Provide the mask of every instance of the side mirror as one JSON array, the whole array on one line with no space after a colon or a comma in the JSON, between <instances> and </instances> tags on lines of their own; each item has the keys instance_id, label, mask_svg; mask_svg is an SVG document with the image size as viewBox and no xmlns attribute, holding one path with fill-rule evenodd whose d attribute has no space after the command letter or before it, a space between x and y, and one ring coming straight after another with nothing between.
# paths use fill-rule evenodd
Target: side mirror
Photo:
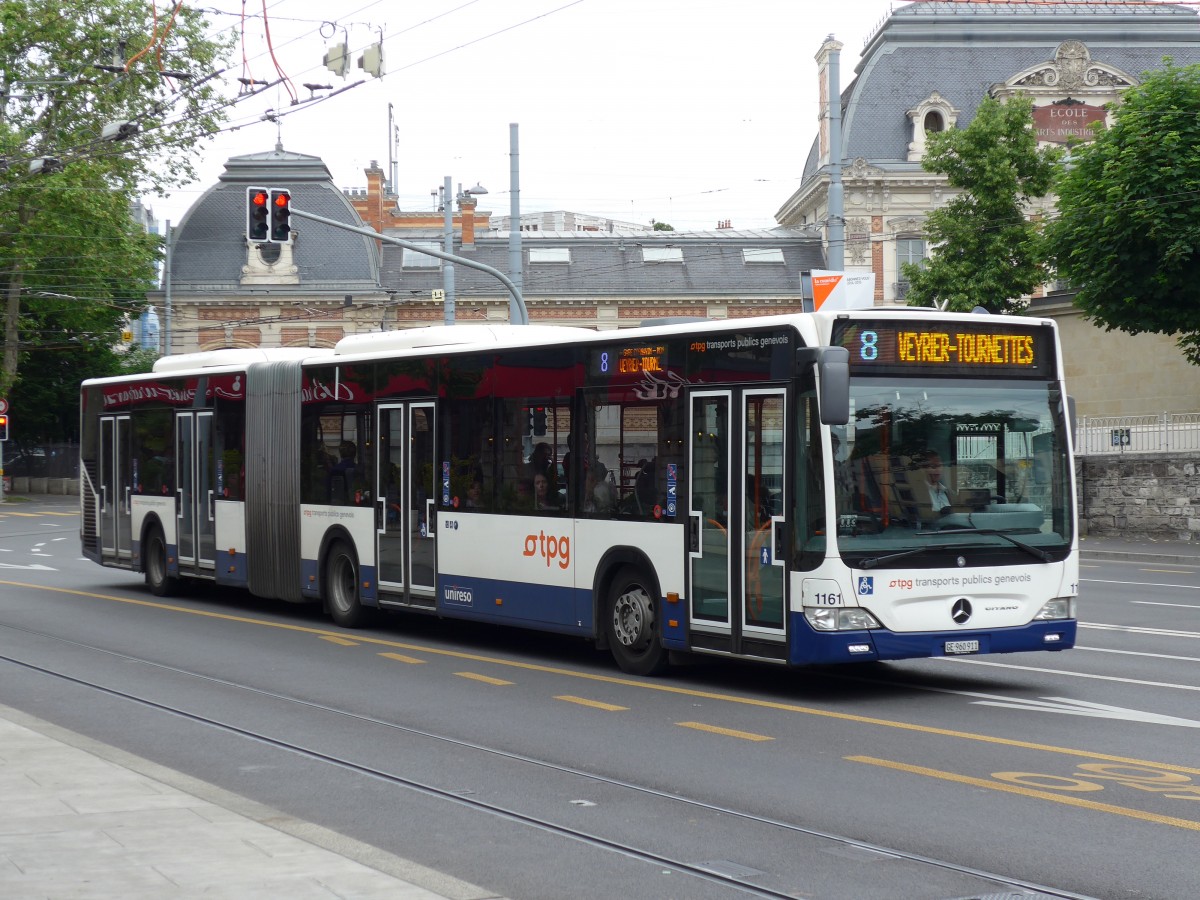
<instances>
[{"instance_id":1,"label":"side mirror","mask_svg":"<svg viewBox=\"0 0 1200 900\"><path fill-rule=\"evenodd\" d=\"M806 366L815 365L816 369L820 422L827 425L846 425L849 420L849 351L842 347L803 347L796 351L797 370L802 371Z\"/></svg>"}]
</instances>

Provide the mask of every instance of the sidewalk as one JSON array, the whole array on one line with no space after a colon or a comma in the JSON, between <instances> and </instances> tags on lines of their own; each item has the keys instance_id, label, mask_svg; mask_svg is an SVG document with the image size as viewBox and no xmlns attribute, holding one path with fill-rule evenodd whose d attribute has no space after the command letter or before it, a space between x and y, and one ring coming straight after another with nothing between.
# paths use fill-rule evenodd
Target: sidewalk
<instances>
[{"instance_id":1,"label":"sidewalk","mask_svg":"<svg viewBox=\"0 0 1200 900\"><path fill-rule=\"evenodd\" d=\"M0 709L0 897L105 900L156 900L163 898L282 898L302 900L482 900L496 895L306 822L4 706Z\"/></svg>"},{"instance_id":2,"label":"sidewalk","mask_svg":"<svg viewBox=\"0 0 1200 900\"><path fill-rule=\"evenodd\" d=\"M1123 537L1097 536L1081 536L1079 542L1081 559L1095 561L1148 561L1200 565L1200 541L1193 542L1168 540L1158 540L1142 537Z\"/></svg>"}]
</instances>

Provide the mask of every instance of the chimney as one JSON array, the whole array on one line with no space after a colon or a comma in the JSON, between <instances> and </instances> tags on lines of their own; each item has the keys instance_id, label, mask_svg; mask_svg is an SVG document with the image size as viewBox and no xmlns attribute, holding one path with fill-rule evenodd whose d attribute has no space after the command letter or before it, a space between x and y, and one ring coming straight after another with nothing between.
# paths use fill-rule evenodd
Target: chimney
<instances>
[{"instance_id":1,"label":"chimney","mask_svg":"<svg viewBox=\"0 0 1200 900\"><path fill-rule=\"evenodd\" d=\"M377 231L383 233L383 213L384 203L383 190L384 172L379 166L377 161L372 160L370 167L364 170L367 178L367 193L366 214L362 217L367 225Z\"/></svg>"},{"instance_id":2,"label":"chimney","mask_svg":"<svg viewBox=\"0 0 1200 900\"><path fill-rule=\"evenodd\" d=\"M469 194L459 194L459 204L461 223L461 242L464 249L474 247L475 219L475 210L477 206L477 199Z\"/></svg>"}]
</instances>

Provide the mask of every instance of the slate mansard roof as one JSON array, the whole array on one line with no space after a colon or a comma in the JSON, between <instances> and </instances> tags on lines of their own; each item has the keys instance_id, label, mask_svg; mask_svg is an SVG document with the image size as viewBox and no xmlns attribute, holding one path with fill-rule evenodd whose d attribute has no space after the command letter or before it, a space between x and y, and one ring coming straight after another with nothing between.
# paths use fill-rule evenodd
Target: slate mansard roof
<instances>
[{"instance_id":1,"label":"slate mansard roof","mask_svg":"<svg viewBox=\"0 0 1200 900\"><path fill-rule=\"evenodd\" d=\"M921 169L919 162L906 162L912 127L905 114L936 92L959 111L958 128L970 122L989 88L1054 57L1057 47L1065 40L1079 40L1087 46L1092 60L1138 77L1148 70L1161 68L1167 55L1179 66L1200 62L1200 18L1195 10L1184 6L1143 3L985 3L918 2L896 9L866 44L853 81L842 92L842 161L864 158L869 164L891 171ZM805 163L803 183L818 175L816 141Z\"/></svg>"},{"instance_id":2,"label":"slate mansard roof","mask_svg":"<svg viewBox=\"0 0 1200 900\"><path fill-rule=\"evenodd\" d=\"M293 205L311 213L359 227L363 224L347 197L333 185L330 172L318 157L288 152L277 146L274 151L230 158L220 179L189 209L175 231L171 285L175 290L238 293L242 269L247 260L245 228L230 225L246 221L247 187L285 187L291 191ZM296 262L299 267L300 285L292 292L378 288L379 255L373 239L293 217L292 226L296 233Z\"/></svg>"},{"instance_id":3,"label":"slate mansard roof","mask_svg":"<svg viewBox=\"0 0 1200 900\"><path fill-rule=\"evenodd\" d=\"M537 237L521 237L524 257L523 293L526 297L577 298L615 298L689 295L700 298L800 296L802 272L824 268L821 240L814 231L788 228L709 232L660 232L632 235L579 232L539 232ZM406 265L402 247L384 244L382 284L400 294L424 294L442 287L443 277L436 260L427 257L425 266ZM508 233L490 233L476 238L474 249L456 248L454 252L509 274ZM506 292L495 276L457 264L454 271L456 297L496 297ZM408 241L435 240L431 235L424 238L392 232ZM656 253L678 259L653 259Z\"/></svg>"}]
</instances>

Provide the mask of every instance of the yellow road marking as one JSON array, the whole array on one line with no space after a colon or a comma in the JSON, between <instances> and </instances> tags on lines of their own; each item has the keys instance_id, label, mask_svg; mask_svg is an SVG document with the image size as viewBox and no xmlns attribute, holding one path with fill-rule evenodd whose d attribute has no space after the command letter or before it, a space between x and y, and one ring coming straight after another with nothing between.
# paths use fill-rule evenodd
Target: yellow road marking
<instances>
[{"instance_id":1,"label":"yellow road marking","mask_svg":"<svg viewBox=\"0 0 1200 900\"><path fill-rule=\"evenodd\" d=\"M588 699L570 695L560 695L553 698L555 699L597 709L608 711L627 711L629 707L621 706Z\"/></svg>"},{"instance_id":2,"label":"yellow road marking","mask_svg":"<svg viewBox=\"0 0 1200 900\"><path fill-rule=\"evenodd\" d=\"M378 654L380 656L409 664L424 664L426 660L395 653L386 652Z\"/></svg>"},{"instance_id":3,"label":"yellow road marking","mask_svg":"<svg viewBox=\"0 0 1200 900\"><path fill-rule=\"evenodd\" d=\"M68 517L77 516L78 512L53 512L49 511L43 512L27 512L6 511L0 513L0 517L16 516L17 517L29 517L52 516Z\"/></svg>"},{"instance_id":4,"label":"yellow road marking","mask_svg":"<svg viewBox=\"0 0 1200 900\"><path fill-rule=\"evenodd\" d=\"M358 646L358 642L337 636L333 635L319 635L320 639L342 646Z\"/></svg>"},{"instance_id":5,"label":"yellow road marking","mask_svg":"<svg viewBox=\"0 0 1200 900\"><path fill-rule=\"evenodd\" d=\"M1016 785L974 777L865 756L849 756L846 760L922 775L948 781L1005 792L1067 805L1200 832L1200 822L1152 813Z\"/></svg>"},{"instance_id":6,"label":"yellow road marking","mask_svg":"<svg viewBox=\"0 0 1200 900\"><path fill-rule=\"evenodd\" d=\"M454 675L468 679L499 686L510 685L514 684L514 682L506 680L471 672L458 672Z\"/></svg>"},{"instance_id":7,"label":"yellow road marking","mask_svg":"<svg viewBox=\"0 0 1200 900\"><path fill-rule=\"evenodd\" d=\"M581 680L632 687L642 690L716 701L912 732L1101 761L1141 766L1200 776L1200 768L1184 766L1033 742L854 714L665 684L659 682L592 673L425 646L360 634L357 639L362 644L389 647L533 672L563 676ZM33 590L104 600L172 612L320 636L342 636L339 631L304 625L299 625L151 601L46 585L5 580L0 580L0 584ZM380 653L407 662L423 662L396 654Z\"/></svg>"},{"instance_id":8,"label":"yellow road marking","mask_svg":"<svg viewBox=\"0 0 1200 900\"><path fill-rule=\"evenodd\" d=\"M679 726L705 732L759 742L775 740L769 736L725 728L697 722L678 722Z\"/></svg>"}]
</instances>

